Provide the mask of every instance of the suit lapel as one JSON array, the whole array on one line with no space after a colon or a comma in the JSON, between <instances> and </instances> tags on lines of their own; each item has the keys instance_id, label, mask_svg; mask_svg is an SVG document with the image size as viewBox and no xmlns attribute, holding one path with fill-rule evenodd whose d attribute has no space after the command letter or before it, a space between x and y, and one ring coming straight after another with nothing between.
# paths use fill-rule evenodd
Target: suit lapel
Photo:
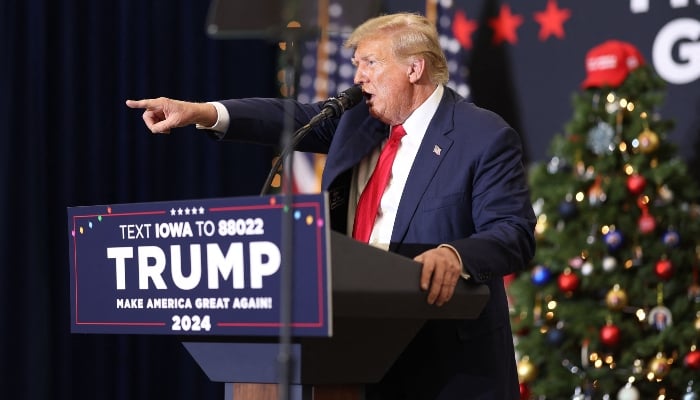
<instances>
[{"instance_id":1,"label":"suit lapel","mask_svg":"<svg viewBox=\"0 0 700 400\"><path fill-rule=\"evenodd\" d=\"M329 193L329 204L331 224L332 229L339 232L347 233L347 219L349 195L351 191L353 168L364 157L379 145L387 136L387 126L378 121L373 119L365 113L364 118L351 115L344 119L336 130L336 135L333 139L331 144L323 173L322 182L323 189Z\"/></svg>"},{"instance_id":2,"label":"suit lapel","mask_svg":"<svg viewBox=\"0 0 700 400\"><path fill-rule=\"evenodd\" d=\"M359 163L364 157L381 144L382 140L387 139L388 127L379 121L368 116L360 121L356 119L351 118L341 121L345 126L339 126L337 130L337 137L334 137L329 151L327 161L323 173L322 180L324 189L328 188L338 176Z\"/></svg>"},{"instance_id":3,"label":"suit lapel","mask_svg":"<svg viewBox=\"0 0 700 400\"><path fill-rule=\"evenodd\" d=\"M447 155L454 141L446 136L453 128L454 98L449 90L445 88L445 94L428 127L408 176L396 217L392 234L392 244L402 243L405 239L408 229L430 183L434 178L442 161Z\"/></svg>"}]
</instances>

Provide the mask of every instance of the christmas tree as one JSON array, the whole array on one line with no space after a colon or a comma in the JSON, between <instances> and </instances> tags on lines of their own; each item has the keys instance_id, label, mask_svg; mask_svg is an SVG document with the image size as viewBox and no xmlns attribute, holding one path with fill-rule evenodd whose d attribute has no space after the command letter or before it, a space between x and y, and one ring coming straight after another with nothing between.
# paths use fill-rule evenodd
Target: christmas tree
<instances>
[{"instance_id":1,"label":"christmas tree","mask_svg":"<svg viewBox=\"0 0 700 400\"><path fill-rule=\"evenodd\" d=\"M698 400L700 391L700 288L698 277L700 254L700 212L698 187L667 136L673 123L661 117L658 110L663 101L665 84L630 44L611 40L589 51L586 60L587 78L581 90L573 94L573 116L551 143L549 160L532 165L530 181L533 204L538 220L536 229L537 251L530 269L514 277L509 286L522 399L669 399Z\"/></svg>"}]
</instances>

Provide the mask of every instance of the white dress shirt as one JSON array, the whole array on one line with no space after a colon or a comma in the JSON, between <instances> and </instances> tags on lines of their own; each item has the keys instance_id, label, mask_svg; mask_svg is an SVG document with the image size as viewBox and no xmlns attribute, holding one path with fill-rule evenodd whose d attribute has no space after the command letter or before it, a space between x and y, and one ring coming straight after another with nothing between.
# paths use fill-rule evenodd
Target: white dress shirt
<instances>
[{"instance_id":1,"label":"white dress shirt","mask_svg":"<svg viewBox=\"0 0 700 400\"><path fill-rule=\"evenodd\" d=\"M372 246L388 249L398 208L407 179L417 153L428 126L436 111L442 98L444 90L443 85L438 85L436 89L427 100L414 111L402 125L407 134L402 139L393 164L389 182L381 199L377 216L369 241ZM355 168L352 185L357 190L351 190L351 204L356 206L362 191L366 185L376 165L382 148L378 148L367 157ZM348 216L349 235L351 233L354 220L354 206Z\"/></svg>"}]
</instances>

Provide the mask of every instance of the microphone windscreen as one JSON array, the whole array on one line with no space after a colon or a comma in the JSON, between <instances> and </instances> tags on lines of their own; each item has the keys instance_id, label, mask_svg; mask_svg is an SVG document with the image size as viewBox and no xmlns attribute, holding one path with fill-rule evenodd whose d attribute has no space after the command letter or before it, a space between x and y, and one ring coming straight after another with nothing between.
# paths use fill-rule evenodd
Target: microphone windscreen
<instances>
[{"instance_id":1,"label":"microphone windscreen","mask_svg":"<svg viewBox=\"0 0 700 400\"><path fill-rule=\"evenodd\" d=\"M362 100L363 96L362 90L360 85L354 85L339 94L338 98L341 102L345 110L355 106Z\"/></svg>"}]
</instances>

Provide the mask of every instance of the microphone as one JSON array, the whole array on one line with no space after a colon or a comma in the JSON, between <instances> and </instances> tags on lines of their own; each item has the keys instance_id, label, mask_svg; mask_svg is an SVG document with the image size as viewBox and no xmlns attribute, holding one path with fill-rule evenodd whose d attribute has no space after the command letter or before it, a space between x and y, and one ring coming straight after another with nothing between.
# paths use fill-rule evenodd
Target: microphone
<instances>
[{"instance_id":1,"label":"microphone","mask_svg":"<svg viewBox=\"0 0 700 400\"><path fill-rule=\"evenodd\" d=\"M338 94L337 97L331 97L324 102L321 112L313 117L307 124L303 126L293 133L291 140L282 150L280 155L269 172L266 180L261 191L261 196L267 193L275 176L280 170L283 160L296 148L299 143L317 123L325 119L339 117L342 113L358 104L363 98L361 86L355 85Z\"/></svg>"},{"instance_id":2,"label":"microphone","mask_svg":"<svg viewBox=\"0 0 700 400\"><path fill-rule=\"evenodd\" d=\"M321 112L312 118L308 124L311 126L325 119L339 117L342 113L358 104L363 98L361 86L357 85L354 85L349 88L341 92L335 97L331 97L324 102Z\"/></svg>"}]
</instances>

